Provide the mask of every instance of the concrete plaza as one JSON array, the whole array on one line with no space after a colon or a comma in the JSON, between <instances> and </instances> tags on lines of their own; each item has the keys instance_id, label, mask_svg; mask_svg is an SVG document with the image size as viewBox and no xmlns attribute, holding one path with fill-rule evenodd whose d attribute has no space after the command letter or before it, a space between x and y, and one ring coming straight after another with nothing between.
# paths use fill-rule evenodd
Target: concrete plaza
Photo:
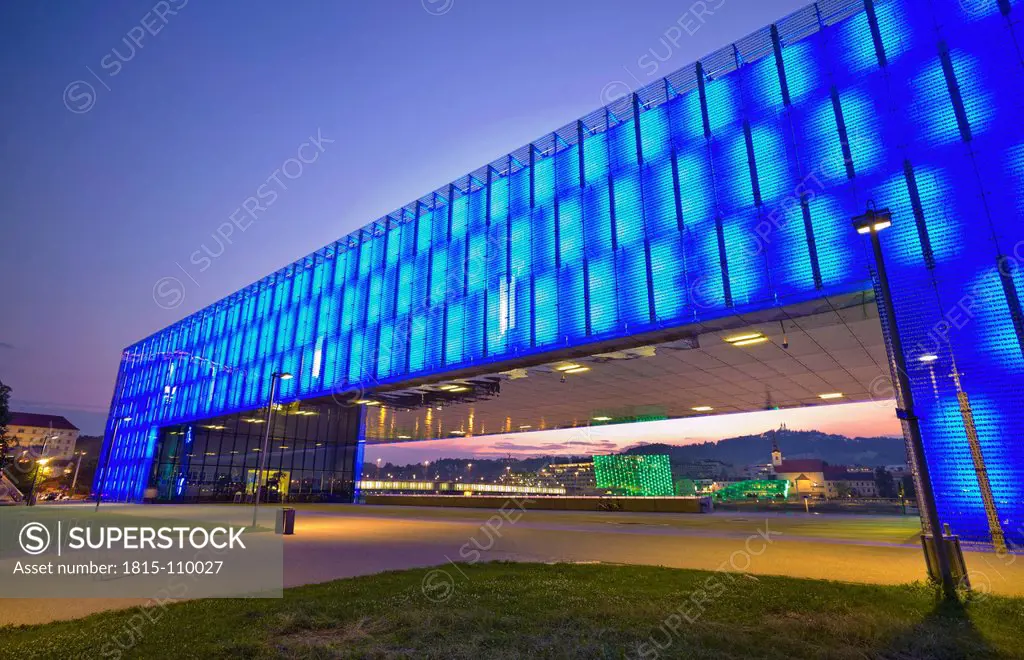
<instances>
[{"instance_id":1,"label":"concrete plaza","mask_svg":"<svg viewBox=\"0 0 1024 660\"><path fill-rule=\"evenodd\" d=\"M916 517L718 512L710 515L521 511L511 499L502 510L346 505L299 505L295 535L285 538L285 587L289 587L392 570L436 566L454 583L461 579L457 563L500 560L531 562L596 562L640 564L882 584L900 584L926 579ZM144 604L146 599L96 599L66 600L44 599L7 599L0 610L0 625L37 623L81 617L98 611ZM988 550L965 551L974 589L983 593L1024 596L1024 556L999 556ZM197 507L186 505L107 505L121 514L244 525L251 521L251 508L230 505ZM275 506L261 508L260 525L272 526Z\"/></svg>"}]
</instances>

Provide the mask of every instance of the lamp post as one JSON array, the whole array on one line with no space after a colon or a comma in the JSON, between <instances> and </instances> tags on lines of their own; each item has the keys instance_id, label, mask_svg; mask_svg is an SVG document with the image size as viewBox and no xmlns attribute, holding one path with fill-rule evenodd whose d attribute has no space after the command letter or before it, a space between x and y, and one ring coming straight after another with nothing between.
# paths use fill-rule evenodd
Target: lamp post
<instances>
[{"instance_id":1,"label":"lamp post","mask_svg":"<svg viewBox=\"0 0 1024 660\"><path fill-rule=\"evenodd\" d=\"M34 460L35 466L28 496L26 500L26 506L35 506L35 491L41 464L44 465L50 460L46 457L47 445L49 440L56 436L52 435L52 425L50 429L51 432L43 436L40 451L39 458Z\"/></svg>"},{"instance_id":2,"label":"lamp post","mask_svg":"<svg viewBox=\"0 0 1024 660\"><path fill-rule=\"evenodd\" d=\"M119 429L122 422L127 422L132 420L132 416L123 416L116 419L114 425L111 442L104 461L102 476L99 482L96 495L96 504L95 511L98 511L107 479L111 455L114 451L116 444Z\"/></svg>"},{"instance_id":3,"label":"lamp post","mask_svg":"<svg viewBox=\"0 0 1024 660\"><path fill-rule=\"evenodd\" d=\"M85 451L76 452L78 456L74 473L73 479L70 490L70 495L73 496L75 492L80 468L82 459L86 453Z\"/></svg>"},{"instance_id":4,"label":"lamp post","mask_svg":"<svg viewBox=\"0 0 1024 660\"><path fill-rule=\"evenodd\" d=\"M50 459L43 457L35 460L35 466L28 496L26 502L26 506L35 506L35 492L41 466L45 466Z\"/></svg>"},{"instance_id":5,"label":"lamp post","mask_svg":"<svg viewBox=\"0 0 1024 660\"><path fill-rule=\"evenodd\" d=\"M887 273L879 233L892 225L892 215L890 209L876 210L871 202L865 214L853 218L853 224L858 233L869 235L871 240L884 312L889 325L889 339L888 346L898 387L899 401L903 407L897 409L897 416L905 422L917 471L920 491L919 496L926 528L931 534L934 552L944 595L948 598L955 597L955 586L936 504L921 434L919 422L914 409L914 400Z\"/></svg>"},{"instance_id":6,"label":"lamp post","mask_svg":"<svg viewBox=\"0 0 1024 660\"><path fill-rule=\"evenodd\" d=\"M256 527L260 496L260 482L265 470L266 463L273 416L274 402L278 381L289 380L292 378L292 374L285 372L275 372L271 376L270 392L265 432L260 453L259 469L254 480L254 498L252 527Z\"/></svg>"}]
</instances>

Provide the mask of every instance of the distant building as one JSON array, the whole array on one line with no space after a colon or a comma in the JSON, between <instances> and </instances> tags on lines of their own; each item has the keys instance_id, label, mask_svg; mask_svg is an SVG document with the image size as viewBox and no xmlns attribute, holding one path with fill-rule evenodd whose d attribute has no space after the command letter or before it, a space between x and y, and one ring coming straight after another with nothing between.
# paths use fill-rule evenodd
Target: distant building
<instances>
[{"instance_id":1,"label":"distant building","mask_svg":"<svg viewBox=\"0 0 1024 660\"><path fill-rule=\"evenodd\" d=\"M744 467L741 472L741 476L745 479L750 480L761 480L774 478L775 474L774 464L752 464Z\"/></svg>"},{"instance_id":2,"label":"distant building","mask_svg":"<svg viewBox=\"0 0 1024 660\"><path fill-rule=\"evenodd\" d=\"M790 493L797 496L805 495L823 497L829 497L829 489L826 483L826 463L819 459L793 459L789 460L779 460L776 464L773 460L773 465L777 479L790 481Z\"/></svg>"},{"instance_id":3,"label":"distant building","mask_svg":"<svg viewBox=\"0 0 1024 660\"><path fill-rule=\"evenodd\" d=\"M15 455L30 452L37 456L58 460L70 460L73 456L80 430L63 416L11 411L11 420L7 426L8 433L13 439L12 445Z\"/></svg>"},{"instance_id":4,"label":"distant building","mask_svg":"<svg viewBox=\"0 0 1024 660\"><path fill-rule=\"evenodd\" d=\"M825 475L827 492L826 496L830 498L839 497L848 495L854 497L878 497L878 491L873 471L854 469L849 469L843 466L826 466Z\"/></svg>"},{"instance_id":5,"label":"distant building","mask_svg":"<svg viewBox=\"0 0 1024 660\"><path fill-rule=\"evenodd\" d=\"M356 487L365 493L418 494L466 495L520 494L525 495L567 495L565 488L518 484L503 484L467 483L443 481L376 480L361 480L356 483ZM289 495L285 490L282 495Z\"/></svg>"},{"instance_id":6,"label":"distant building","mask_svg":"<svg viewBox=\"0 0 1024 660\"><path fill-rule=\"evenodd\" d=\"M827 498L834 498L846 496L861 497L877 497L878 493L873 471L868 468L849 468L845 466L833 466L820 459L784 459L781 450L773 442L772 459L772 466L777 479L790 481L790 494L797 496L809 496Z\"/></svg>"},{"instance_id":7,"label":"distant building","mask_svg":"<svg viewBox=\"0 0 1024 660\"><path fill-rule=\"evenodd\" d=\"M635 496L671 496L675 494L669 455L648 454L646 455L595 455L593 459L597 488L614 495Z\"/></svg>"},{"instance_id":8,"label":"distant building","mask_svg":"<svg viewBox=\"0 0 1024 660\"><path fill-rule=\"evenodd\" d=\"M596 483L593 461L566 463L552 463L542 468L538 473L539 483L547 487L565 487L567 495L588 495L596 493Z\"/></svg>"},{"instance_id":9,"label":"distant building","mask_svg":"<svg viewBox=\"0 0 1024 660\"><path fill-rule=\"evenodd\" d=\"M698 459L690 462L678 464L675 468L674 472L681 476L695 480L708 479L717 479L728 476L733 476L735 471L732 465L716 459Z\"/></svg>"},{"instance_id":10,"label":"distant building","mask_svg":"<svg viewBox=\"0 0 1024 660\"><path fill-rule=\"evenodd\" d=\"M894 480L898 480L912 475L907 465L903 464L898 464L894 465L888 465L884 466L885 471L891 474Z\"/></svg>"}]
</instances>

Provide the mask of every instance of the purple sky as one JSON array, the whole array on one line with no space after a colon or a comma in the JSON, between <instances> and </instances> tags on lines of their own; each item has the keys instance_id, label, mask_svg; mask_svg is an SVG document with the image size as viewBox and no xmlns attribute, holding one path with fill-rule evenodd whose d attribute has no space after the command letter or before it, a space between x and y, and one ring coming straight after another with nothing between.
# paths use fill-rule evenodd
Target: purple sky
<instances>
[{"instance_id":1,"label":"purple sky","mask_svg":"<svg viewBox=\"0 0 1024 660\"><path fill-rule=\"evenodd\" d=\"M14 408L64 414L89 434L101 430L122 348L447 182L578 117L630 88L645 84L806 4L803 0L649 0L635 4L597 0L382 0L377 2L129 1L48 3L14 0L0 4L0 65L4 82L0 113L4 177L0 178L0 276L5 285L0 341L0 379L14 387ZM243 233L237 230L219 257L209 262L189 260L203 246L219 252L213 233L267 181L279 194ZM308 163L294 180L271 176L318 132L323 151L304 150ZM696 16L689 9L722 4L712 15ZM889 424L892 410L879 409L879 424Z\"/></svg>"}]
</instances>

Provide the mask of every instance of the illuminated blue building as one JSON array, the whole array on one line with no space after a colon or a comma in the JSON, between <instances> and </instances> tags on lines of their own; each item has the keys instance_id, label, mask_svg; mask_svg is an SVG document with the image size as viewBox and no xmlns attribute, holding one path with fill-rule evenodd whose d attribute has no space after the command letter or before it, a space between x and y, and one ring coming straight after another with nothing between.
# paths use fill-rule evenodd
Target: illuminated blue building
<instances>
[{"instance_id":1,"label":"illuminated blue building","mask_svg":"<svg viewBox=\"0 0 1024 660\"><path fill-rule=\"evenodd\" d=\"M1024 405L1024 322L1019 295L1024 254L1024 145L1021 5L1007 0L822 0L403 207L199 312L125 349L107 431L107 448L121 416L105 494L111 498L138 499L151 483L167 498L221 496L246 490L254 475L254 453L273 372L291 372L296 378L282 382L270 456L272 475L282 494L351 499L369 423L387 427L376 393L555 359L645 343L648 337L709 326L820 300L874 295L874 260L850 221L870 204L891 209L894 224L881 235L941 518L966 539L989 540L997 527L1013 543L1024 543ZM425 424L407 433L383 432L390 439L437 437L432 412L481 382L424 390L398 407L425 407Z\"/></svg>"}]
</instances>

